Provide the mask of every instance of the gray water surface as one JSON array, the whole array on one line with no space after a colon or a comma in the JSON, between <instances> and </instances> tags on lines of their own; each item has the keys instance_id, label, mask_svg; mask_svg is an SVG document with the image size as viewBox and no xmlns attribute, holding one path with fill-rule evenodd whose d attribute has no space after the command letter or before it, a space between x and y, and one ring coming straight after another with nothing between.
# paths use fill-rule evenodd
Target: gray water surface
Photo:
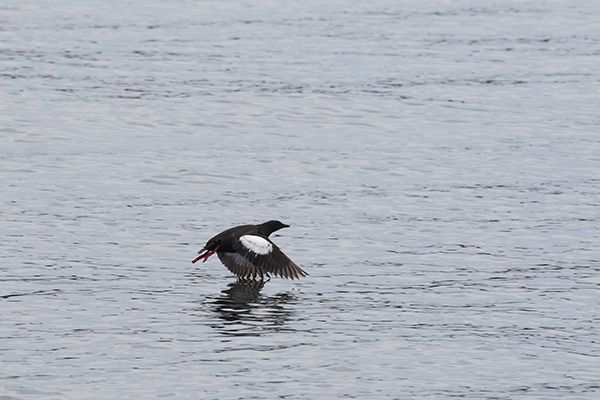
<instances>
[{"instance_id":1,"label":"gray water surface","mask_svg":"<svg viewBox=\"0 0 600 400\"><path fill-rule=\"evenodd\" d=\"M368 1L296 2L88 1L64 1L4 2L0 9L0 202L0 326L0 399L449 399L597 399L600 394L599 304L600 300L600 122L599 113L600 5L594 1ZM311 275L297 282L275 278L263 285L240 285L214 256L206 263L189 263L208 238L233 225L279 219L292 226L272 236L285 253Z\"/></svg>"}]
</instances>

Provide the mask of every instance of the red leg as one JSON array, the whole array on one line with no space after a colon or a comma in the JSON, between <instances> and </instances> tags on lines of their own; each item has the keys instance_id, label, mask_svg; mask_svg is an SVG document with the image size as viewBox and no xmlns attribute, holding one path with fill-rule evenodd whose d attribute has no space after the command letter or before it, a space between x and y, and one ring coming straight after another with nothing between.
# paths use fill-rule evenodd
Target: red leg
<instances>
[{"instance_id":1,"label":"red leg","mask_svg":"<svg viewBox=\"0 0 600 400\"><path fill-rule=\"evenodd\" d=\"M203 262L206 262L209 257L215 253L219 249L220 245L218 245L214 250L201 256L202 257L198 257L198 259L200 258L204 258Z\"/></svg>"}]
</instances>

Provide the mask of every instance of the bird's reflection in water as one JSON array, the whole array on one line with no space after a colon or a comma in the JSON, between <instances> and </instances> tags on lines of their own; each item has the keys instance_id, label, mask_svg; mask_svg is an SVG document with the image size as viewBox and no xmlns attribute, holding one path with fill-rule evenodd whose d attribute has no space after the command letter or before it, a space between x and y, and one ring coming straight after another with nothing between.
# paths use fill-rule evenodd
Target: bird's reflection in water
<instances>
[{"instance_id":1,"label":"bird's reflection in water","mask_svg":"<svg viewBox=\"0 0 600 400\"><path fill-rule=\"evenodd\" d=\"M256 280L239 280L229 284L227 289L223 290L221 295L215 298L211 305L212 310L217 314L220 322L212 324L215 329L224 335L237 336L259 336L267 332L283 330L286 322L291 317L292 313L288 306L295 302L295 297L288 293L281 293L270 296L263 296L260 292L266 281Z\"/></svg>"},{"instance_id":2,"label":"bird's reflection in water","mask_svg":"<svg viewBox=\"0 0 600 400\"><path fill-rule=\"evenodd\" d=\"M263 280L237 280L237 281L229 284L227 289L222 291L223 295L218 298L215 303L236 306L241 306L245 308L249 307L248 303L256 302L260 298L260 293L266 282Z\"/></svg>"}]
</instances>

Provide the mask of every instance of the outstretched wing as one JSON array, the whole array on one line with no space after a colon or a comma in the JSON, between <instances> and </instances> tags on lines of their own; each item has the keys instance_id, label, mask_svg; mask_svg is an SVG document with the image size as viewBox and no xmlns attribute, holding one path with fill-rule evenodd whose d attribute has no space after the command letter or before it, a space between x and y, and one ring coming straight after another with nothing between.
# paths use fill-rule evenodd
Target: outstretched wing
<instances>
[{"instance_id":1,"label":"outstretched wing","mask_svg":"<svg viewBox=\"0 0 600 400\"><path fill-rule=\"evenodd\" d=\"M235 275L239 278L244 279L254 279L258 277L262 279L265 274L264 270L251 263L250 260L235 252L218 252L217 254L222 263Z\"/></svg>"},{"instance_id":2,"label":"outstretched wing","mask_svg":"<svg viewBox=\"0 0 600 400\"><path fill-rule=\"evenodd\" d=\"M258 235L249 234L240 236L238 240L233 241L233 246L237 253L223 253L223 258L219 255L223 263L231 270L235 273L232 269L226 262L224 258L238 270L243 270L248 277L248 273L254 276L258 275L262 277L265 274L271 274L285 278L297 279L309 275L299 267L292 261L271 241L268 238Z\"/></svg>"}]
</instances>

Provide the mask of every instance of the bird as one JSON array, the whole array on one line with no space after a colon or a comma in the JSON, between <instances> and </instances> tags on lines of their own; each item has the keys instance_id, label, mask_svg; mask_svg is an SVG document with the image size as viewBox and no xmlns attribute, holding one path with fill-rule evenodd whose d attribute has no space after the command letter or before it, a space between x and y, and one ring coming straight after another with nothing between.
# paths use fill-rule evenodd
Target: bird
<instances>
[{"instance_id":1,"label":"bird","mask_svg":"<svg viewBox=\"0 0 600 400\"><path fill-rule=\"evenodd\" d=\"M221 262L239 279L258 279L263 280L265 276L270 279L269 273L284 278L298 279L309 275L284 254L269 238L272 233L289 226L277 220L271 220L257 225L242 225L230 228L212 237L199 252L199 256L191 262L195 263L201 259L206 262L210 256L216 253Z\"/></svg>"}]
</instances>

